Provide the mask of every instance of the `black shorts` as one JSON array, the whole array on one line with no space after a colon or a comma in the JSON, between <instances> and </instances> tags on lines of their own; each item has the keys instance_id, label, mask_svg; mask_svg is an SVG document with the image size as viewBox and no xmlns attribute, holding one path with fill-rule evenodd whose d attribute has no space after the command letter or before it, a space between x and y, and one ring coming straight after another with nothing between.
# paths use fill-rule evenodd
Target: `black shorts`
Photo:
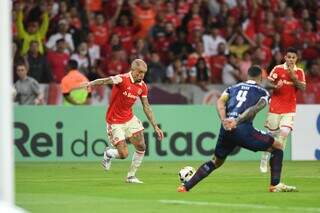
<instances>
[{"instance_id":1,"label":"black shorts","mask_svg":"<svg viewBox=\"0 0 320 213\"><path fill-rule=\"evenodd\" d=\"M255 152L258 151L265 151L272 146L274 142L274 138L270 135L264 132L258 130L253 127L251 123L244 123L239 125L235 130L229 131L224 130L222 126L221 126L219 135L217 143L215 149L215 156L221 159L224 159L238 146L242 147Z\"/></svg>"}]
</instances>

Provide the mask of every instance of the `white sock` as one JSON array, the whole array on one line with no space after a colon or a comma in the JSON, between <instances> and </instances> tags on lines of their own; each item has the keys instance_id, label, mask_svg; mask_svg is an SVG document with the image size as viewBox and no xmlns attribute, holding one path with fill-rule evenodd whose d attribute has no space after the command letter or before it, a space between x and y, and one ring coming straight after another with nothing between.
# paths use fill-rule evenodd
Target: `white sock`
<instances>
[{"instance_id":1,"label":"white sock","mask_svg":"<svg viewBox=\"0 0 320 213\"><path fill-rule=\"evenodd\" d=\"M106 151L107 155L107 157L115 158L119 158L119 153L117 149L112 148L110 149L109 149Z\"/></svg>"},{"instance_id":2,"label":"white sock","mask_svg":"<svg viewBox=\"0 0 320 213\"><path fill-rule=\"evenodd\" d=\"M130 166L127 177L134 176L135 176L135 174L137 170L141 164L144 156L145 155L145 151L140 151L136 150L133 155L131 166Z\"/></svg>"},{"instance_id":3,"label":"white sock","mask_svg":"<svg viewBox=\"0 0 320 213\"><path fill-rule=\"evenodd\" d=\"M267 152L263 152L261 158L261 160L266 160L267 162L270 157L271 153Z\"/></svg>"}]
</instances>

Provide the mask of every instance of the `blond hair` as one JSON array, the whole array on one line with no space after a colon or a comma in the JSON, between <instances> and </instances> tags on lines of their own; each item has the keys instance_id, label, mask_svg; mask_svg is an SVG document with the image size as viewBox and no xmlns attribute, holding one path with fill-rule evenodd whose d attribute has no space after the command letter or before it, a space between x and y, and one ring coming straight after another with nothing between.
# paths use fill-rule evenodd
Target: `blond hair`
<instances>
[{"instance_id":1,"label":"blond hair","mask_svg":"<svg viewBox=\"0 0 320 213\"><path fill-rule=\"evenodd\" d=\"M140 70L142 71L147 72L147 64L141 59L135 59L131 64L131 70Z\"/></svg>"}]
</instances>

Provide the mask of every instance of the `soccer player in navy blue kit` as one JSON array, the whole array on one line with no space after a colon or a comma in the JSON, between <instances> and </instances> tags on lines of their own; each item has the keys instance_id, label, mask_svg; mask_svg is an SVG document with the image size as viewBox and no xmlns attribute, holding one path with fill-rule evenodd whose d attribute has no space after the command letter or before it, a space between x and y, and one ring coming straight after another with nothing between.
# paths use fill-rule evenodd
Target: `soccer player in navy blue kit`
<instances>
[{"instance_id":1,"label":"soccer player in navy blue kit","mask_svg":"<svg viewBox=\"0 0 320 213\"><path fill-rule=\"evenodd\" d=\"M248 81L228 87L217 101L217 110L222 124L220 131L213 158L209 161L201 165L191 179L178 187L178 192L187 192L216 169L222 165L229 154L238 146L242 147L255 152L258 151L266 151L271 152L270 164L271 172L271 178L269 190L271 192L288 192L297 191L296 187L286 185L280 182L283 156L282 144L274 140L272 136L266 133L260 131L254 128L252 123L256 114L268 104L269 100L269 93L259 85L262 80L262 72L259 66L251 66L248 71Z\"/></svg>"}]
</instances>

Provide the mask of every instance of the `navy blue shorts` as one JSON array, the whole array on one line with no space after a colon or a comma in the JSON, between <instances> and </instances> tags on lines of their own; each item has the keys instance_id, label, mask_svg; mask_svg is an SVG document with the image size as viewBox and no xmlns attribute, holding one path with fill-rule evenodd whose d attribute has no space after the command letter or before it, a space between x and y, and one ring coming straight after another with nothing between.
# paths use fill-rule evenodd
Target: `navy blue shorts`
<instances>
[{"instance_id":1,"label":"navy blue shorts","mask_svg":"<svg viewBox=\"0 0 320 213\"><path fill-rule=\"evenodd\" d=\"M227 131L221 126L219 135L217 143L215 149L215 156L221 159L224 159L238 146L242 147L255 152L258 151L265 151L272 146L274 142L274 138L270 135L264 132L258 130L253 127L251 123L242 123L235 129L231 131Z\"/></svg>"}]
</instances>

